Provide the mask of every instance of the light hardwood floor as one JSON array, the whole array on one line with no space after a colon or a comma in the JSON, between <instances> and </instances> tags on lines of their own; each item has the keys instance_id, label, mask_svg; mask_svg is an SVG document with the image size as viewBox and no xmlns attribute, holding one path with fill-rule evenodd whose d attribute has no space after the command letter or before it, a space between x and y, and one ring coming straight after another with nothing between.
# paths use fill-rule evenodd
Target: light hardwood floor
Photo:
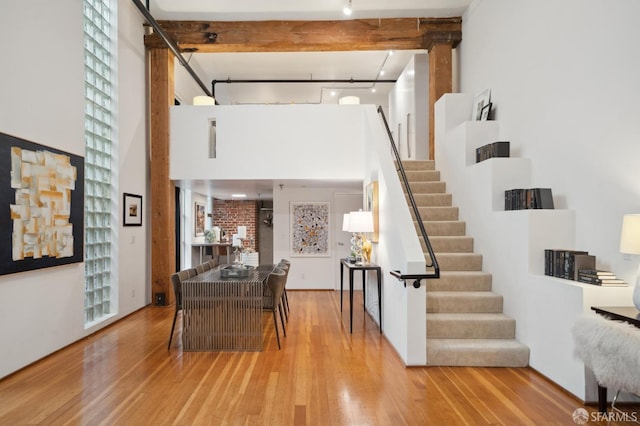
<instances>
[{"instance_id":1,"label":"light hardwood floor","mask_svg":"<svg viewBox=\"0 0 640 426\"><path fill-rule=\"evenodd\" d=\"M0 425L220 425L464 425L500 424L507 425L573 425L572 412L584 404L529 368L404 367L400 359L369 316L363 313L360 292L356 298L353 335L348 332L348 297L342 315L339 311L339 292L289 291L291 316L281 350L277 349L271 316L265 313L265 349L259 353L182 353L178 330L170 352L166 348L174 307L146 307L121 321L34 364L0 381ZM587 406L589 412L596 412L595 407Z\"/></svg>"}]
</instances>

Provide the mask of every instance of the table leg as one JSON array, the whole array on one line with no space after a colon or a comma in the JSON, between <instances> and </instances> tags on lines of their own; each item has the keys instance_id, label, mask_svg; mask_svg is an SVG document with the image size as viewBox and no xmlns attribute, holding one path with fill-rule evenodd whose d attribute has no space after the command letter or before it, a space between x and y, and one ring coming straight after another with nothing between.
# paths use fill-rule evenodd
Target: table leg
<instances>
[{"instance_id":1,"label":"table leg","mask_svg":"<svg viewBox=\"0 0 640 426\"><path fill-rule=\"evenodd\" d=\"M381 270L382 269L378 268L376 269L377 277L378 301L379 309L379 323L380 333L382 333L382 322L381 301Z\"/></svg>"},{"instance_id":2,"label":"table leg","mask_svg":"<svg viewBox=\"0 0 640 426\"><path fill-rule=\"evenodd\" d=\"M607 388L602 386L598 385L598 408L600 413L606 413L607 411Z\"/></svg>"},{"instance_id":3,"label":"table leg","mask_svg":"<svg viewBox=\"0 0 640 426\"><path fill-rule=\"evenodd\" d=\"M352 329L353 309L353 272L354 274L353 268L349 268L349 282L350 302L350 333L352 333Z\"/></svg>"},{"instance_id":4,"label":"table leg","mask_svg":"<svg viewBox=\"0 0 640 426\"><path fill-rule=\"evenodd\" d=\"M340 265L340 312L342 312L343 304L343 284L344 266L341 262Z\"/></svg>"},{"instance_id":5,"label":"table leg","mask_svg":"<svg viewBox=\"0 0 640 426\"><path fill-rule=\"evenodd\" d=\"M363 295L363 311L367 312L366 311L366 285L365 281L366 271L364 268L362 271L362 277Z\"/></svg>"}]
</instances>

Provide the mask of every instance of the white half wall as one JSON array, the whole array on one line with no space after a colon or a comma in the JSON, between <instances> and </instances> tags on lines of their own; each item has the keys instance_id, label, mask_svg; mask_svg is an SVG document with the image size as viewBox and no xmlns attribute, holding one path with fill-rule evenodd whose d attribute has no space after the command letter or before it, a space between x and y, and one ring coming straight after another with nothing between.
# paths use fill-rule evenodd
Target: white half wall
<instances>
[{"instance_id":1,"label":"white half wall","mask_svg":"<svg viewBox=\"0 0 640 426\"><path fill-rule=\"evenodd\" d=\"M356 160L363 158L365 142L364 135L363 105L252 105L248 106L177 106L171 108L170 179L317 179L362 181L364 162ZM210 158L209 122L216 120L216 158Z\"/></svg>"}]
</instances>

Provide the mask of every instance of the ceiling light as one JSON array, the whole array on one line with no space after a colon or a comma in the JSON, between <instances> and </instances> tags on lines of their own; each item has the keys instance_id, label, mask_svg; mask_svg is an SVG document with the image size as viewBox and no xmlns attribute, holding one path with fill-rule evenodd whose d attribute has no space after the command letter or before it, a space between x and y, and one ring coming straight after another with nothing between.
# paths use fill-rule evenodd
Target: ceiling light
<instances>
[{"instance_id":1,"label":"ceiling light","mask_svg":"<svg viewBox=\"0 0 640 426\"><path fill-rule=\"evenodd\" d=\"M193 105L215 105L215 100L214 98L210 96L206 96L202 95L203 96L195 96L193 99Z\"/></svg>"},{"instance_id":2,"label":"ceiling light","mask_svg":"<svg viewBox=\"0 0 640 426\"><path fill-rule=\"evenodd\" d=\"M345 96L339 99L339 104L342 105L355 105L360 104L360 98L356 96Z\"/></svg>"},{"instance_id":3,"label":"ceiling light","mask_svg":"<svg viewBox=\"0 0 640 426\"><path fill-rule=\"evenodd\" d=\"M247 196L246 194L242 194L238 193L239 194L232 194L231 197L234 198L246 198Z\"/></svg>"},{"instance_id":4,"label":"ceiling light","mask_svg":"<svg viewBox=\"0 0 640 426\"><path fill-rule=\"evenodd\" d=\"M350 16L352 13L352 0L348 0L348 3L344 6L343 10L343 14L347 16Z\"/></svg>"},{"instance_id":5,"label":"ceiling light","mask_svg":"<svg viewBox=\"0 0 640 426\"><path fill-rule=\"evenodd\" d=\"M379 74L381 75L381 76L385 74L385 71L384 70L380 70Z\"/></svg>"},{"instance_id":6,"label":"ceiling light","mask_svg":"<svg viewBox=\"0 0 640 426\"><path fill-rule=\"evenodd\" d=\"M376 88L374 86L371 90L372 93L375 93L376 92Z\"/></svg>"},{"instance_id":7,"label":"ceiling light","mask_svg":"<svg viewBox=\"0 0 640 426\"><path fill-rule=\"evenodd\" d=\"M335 91L331 91L331 96L336 96L336 92Z\"/></svg>"},{"instance_id":8,"label":"ceiling light","mask_svg":"<svg viewBox=\"0 0 640 426\"><path fill-rule=\"evenodd\" d=\"M394 54L394 51L393 50L389 50L388 52L388 56L389 54L390 56Z\"/></svg>"}]
</instances>

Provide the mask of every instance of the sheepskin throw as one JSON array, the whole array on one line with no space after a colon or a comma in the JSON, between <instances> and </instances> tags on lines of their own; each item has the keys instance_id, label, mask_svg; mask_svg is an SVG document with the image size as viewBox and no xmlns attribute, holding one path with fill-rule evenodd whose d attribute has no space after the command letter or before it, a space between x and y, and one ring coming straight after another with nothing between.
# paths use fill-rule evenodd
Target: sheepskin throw
<instances>
[{"instance_id":1,"label":"sheepskin throw","mask_svg":"<svg viewBox=\"0 0 640 426\"><path fill-rule=\"evenodd\" d=\"M618 389L640 395L640 329L630 324L612 320L596 314L585 314L579 317L572 330L575 344L575 353L594 374L596 379L601 386L614 389Z\"/></svg>"}]
</instances>

